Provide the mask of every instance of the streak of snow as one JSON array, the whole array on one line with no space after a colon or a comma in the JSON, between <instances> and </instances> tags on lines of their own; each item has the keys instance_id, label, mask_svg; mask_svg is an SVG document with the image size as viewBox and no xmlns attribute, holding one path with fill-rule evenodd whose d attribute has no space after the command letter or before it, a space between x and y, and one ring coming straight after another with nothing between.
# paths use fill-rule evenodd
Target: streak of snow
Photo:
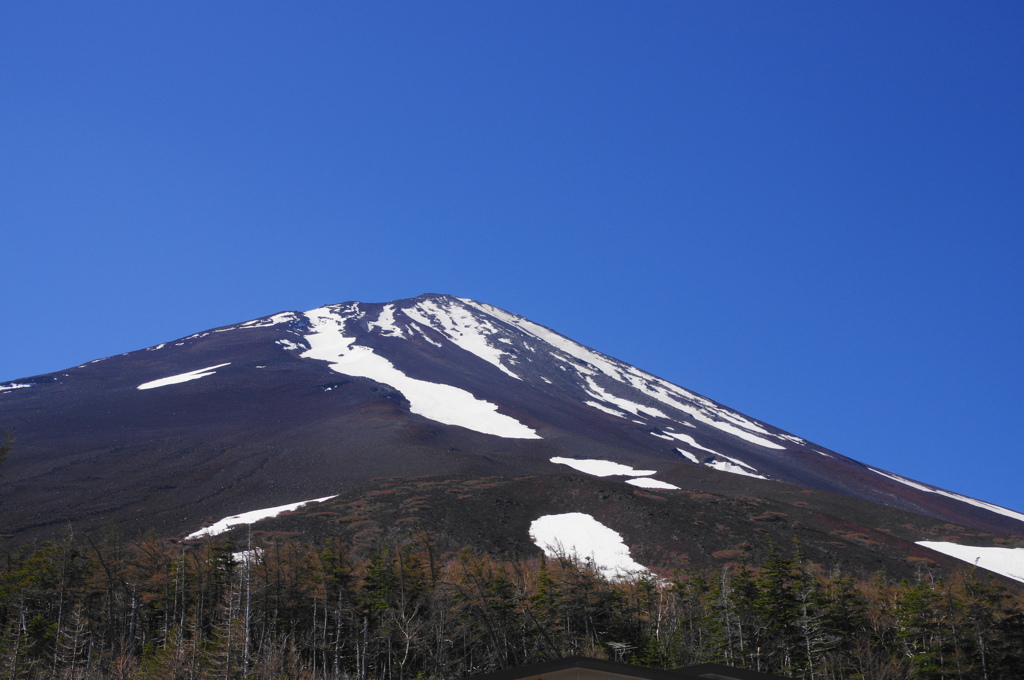
<instances>
[{"instance_id":1,"label":"streak of snow","mask_svg":"<svg viewBox=\"0 0 1024 680\"><path fill-rule=\"evenodd\" d=\"M404 310L407 316L422 325L433 328L444 335L456 345L495 366L508 375L518 380L522 379L508 369L500 360L508 354L491 345L488 338L498 333L498 329L492 324L475 316L464 307L432 300L426 300Z\"/></svg>"},{"instance_id":2,"label":"streak of snow","mask_svg":"<svg viewBox=\"0 0 1024 680\"><path fill-rule=\"evenodd\" d=\"M659 378L587 348L549 329L495 307L462 298L463 303L532 335L585 364L574 364L573 368L586 377L590 392L595 398L618 406L631 413L638 414L635 409L643 408L649 413L668 419L664 413L608 394L591 379L596 370L674 409L681 411L706 424L762 447L781 450L786 448L760 435L773 435L756 423L730 410L719 407L712 402Z\"/></svg>"},{"instance_id":3,"label":"streak of snow","mask_svg":"<svg viewBox=\"0 0 1024 680\"><path fill-rule=\"evenodd\" d=\"M758 471L750 465L742 461L712 450L697 444L693 438L686 435L675 435L692 446L727 460L710 460L704 463L694 454L678 446L675 450L694 463L715 469L720 471L763 479L770 479L758 473Z\"/></svg>"},{"instance_id":4,"label":"streak of snow","mask_svg":"<svg viewBox=\"0 0 1024 680\"><path fill-rule=\"evenodd\" d=\"M298 315L293 312L282 312L266 318L257 319L240 324L237 328L262 328L276 325L297 319Z\"/></svg>"},{"instance_id":5,"label":"streak of snow","mask_svg":"<svg viewBox=\"0 0 1024 680\"><path fill-rule=\"evenodd\" d=\"M313 332L304 337L311 348L300 356L327 362L332 370L343 374L368 378L396 388L409 400L411 412L435 421L501 437L521 439L540 439L535 431L511 417L497 412L496 404L478 399L468 391L449 385L434 383L409 377L396 368L385 358L374 353L371 348L354 344L355 338L345 336L346 320L343 309L319 308L305 313L313 327Z\"/></svg>"},{"instance_id":6,"label":"streak of snow","mask_svg":"<svg viewBox=\"0 0 1024 680\"><path fill-rule=\"evenodd\" d=\"M599 459L574 459L558 457L553 457L549 461L558 464L566 465L584 473L600 477L619 475L639 476L656 474L656 470L637 470L627 465Z\"/></svg>"},{"instance_id":7,"label":"streak of snow","mask_svg":"<svg viewBox=\"0 0 1024 680\"><path fill-rule=\"evenodd\" d=\"M990 547L979 547L962 545L946 542L924 541L918 541L917 544L1009 578L1019 581L1024 582L1024 548Z\"/></svg>"},{"instance_id":8,"label":"streak of snow","mask_svg":"<svg viewBox=\"0 0 1024 680\"><path fill-rule=\"evenodd\" d=\"M731 462L723 461L709 461L704 465L720 471L763 479L768 479L767 477L758 474Z\"/></svg>"},{"instance_id":9,"label":"streak of snow","mask_svg":"<svg viewBox=\"0 0 1024 680\"><path fill-rule=\"evenodd\" d=\"M717 455L717 452L713 450L703 446L696 442L696 441L692 436L680 433L676 433L669 431L664 432L669 436L685 443L694 448L702 450Z\"/></svg>"},{"instance_id":10,"label":"streak of snow","mask_svg":"<svg viewBox=\"0 0 1024 680\"><path fill-rule=\"evenodd\" d=\"M161 344L148 348L147 347L147 351L155 351L161 349L166 346L166 343L161 343Z\"/></svg>"},{"instance_id":11,"label":"streak of snow","mask_svg":"<svg viewBox=\"0 0 1024 680\"><path fill-rule=\"evenodd\" d=\"M626 480L626 483L643 488L678 490L679 487L669 483L650 478L639 478Z\"/></svg>"},{"instance_id":12,"label":"streak of snow","mask_svg":"<svg viewBox=\"0 0 1024 680\"><path fill-rule=\"evenodd\" d=\"M608 393L597 384L592 377L586 376L586 382L589 388L588 392L594 397L599 400L610 404L636 416L649 415L668 419L667 415L657 409L641 405Z\"/></svg>"},{"instance_id":13,"label":"streak of snow","mask_svg":"<svg viewBox=\"0 0 1024 680\"><path fill-rule=\"evenodd\" d=\"M611 360L587 348L582 346L555 332L517 315L511 314L493 306L473 301L468 299L460 298L462 302L521 330L555 347L565 353L588 364L604 370ZM614 378L618 378L618 374L613 371L606 371L608 375Z\"/></svg>"},{"instance_id":14,"label":"streak of snow","mask_svg":"<svg viewBox=\"0 0 1024 680\"><path fill-rule=\"evenodd\" d=\"M582 560L591 560L594 566L604 577L615 580L622 580L638 572L649 573L648 569L633 560L620 534L599 522L591 515L576 512L563 514L542 516L532 522L529 533L532 541L550 557L574 556Z\"/></svg>"},{"instance_id":15,"label":"streak of snow","mask_svg":"<svg viewBox=\"0 0 1024 680\"><path fill-rule=\"evenodd\" d=\"M7 391L15 390L15 389L31 387L35 385L35 383L9 383L4 385L0 385L0 392Z\"/></svg>"},{"instance_id":16,"label":"streak of snow","mask_svg":"<svg viewBox=\"0 0 1024 680\"><path fill-rule=\"evenodd\" d=\"M869 467L875 473L906 485L919 490L947 497L999 514L1024 522L1024 514L990 503L915 482L902 476Z\"/></svg>"},{"instance_id":17,"label":"streak of snow","mask_svg":"<svg viewBox=\"0 0 1024 680\"><path fill-rule=\"evenodd\" d=\"M698 410L693 409L691 415L697 420L730 434L750 442L766 448L784 450L785 447L765 439L739 427L715 419Z\"/></svg>"},{"instance_id":18,"label":"streak of snow","mask_svg":"<svg viewBox=\"0 0 1024 680\"><path fill-rule=\"evenodd\" d=\"M405 338L402 328L396 325L394 317L394 304L388 304L383 307L380 315L377 320L368 322L368 326L371 330L379 327L381 336L394 337Z\"/></svg>"},{"instance_id":19,"label":"streak of snow","mask_svg":"<svg viewBox=\"0 0 1024 680\"><path fill-rule=\"evenodd\" d=\"M584 402L585 404L602 411L614 416L624 418L627 416L620 411L608 407L598 402L590 401L589 400ZM552 383L545 378L542 378L550 384Z\"/></svg>"},{"instance_id":20,"label":"streak of snow","mask_svg":"<svg viewBox=\"0 0 1024 680\"><path fill-rule=\"evenodd\" d=\"M332 496L302 501L295 503L250 511L226 517L208 527L201 529L186 536L185 540L209 536L214 536L228 531L233 526L251 524L263 519L273 517L285 512L293 511L302 506L310 503L326 501L337 496Z\"/></svg>"},{"instance_id":21,"label":"streak of snow","mask_svg":"<svg viewBox=\"0 0 1024 680\"><path fill-rule=\"evenodd\" d=\"M181 383L209 376L214 374L216 369L229 365L231 362L221 364L184 373L167 377L144 383L138 386L137 389L142 390L146 390L169 385Z\"/></svg>"},{"instance_id":22,"label":"streak of snow","mask_svg":"<svg viewBox=\"0 0 1024 680\"><path fill-rule=\"evenodd\" d=\"M424 330L417 324L411 324L410 328L414 328L428 343L437 347L442 347L442 344L430 338Z\"/></svg>"},{"instance_id":23,"label":"streak of snow","mask_svg":"<svg viewBox=\"0 0 1024 680\"><path fill-rule=\"evenodd\" d=\"M677 447L675 450L683 456L692 462L699 465L701 464L701 461L692 453L685 450L681 448Z\"/></svg>"},{"instance_id":24,"label":"streak of snow","mask_svg":"<svg viewBox=\"0 0 1024 680\"><path fill-rule=\"evenodd\" d=\"M768 480L768 477L758 474L754 467L743 461L720 453L715 453L718 457L726 459L729 462L717 461L711 461L706 464L720 470Z\"/></svg>"}]
</instances>

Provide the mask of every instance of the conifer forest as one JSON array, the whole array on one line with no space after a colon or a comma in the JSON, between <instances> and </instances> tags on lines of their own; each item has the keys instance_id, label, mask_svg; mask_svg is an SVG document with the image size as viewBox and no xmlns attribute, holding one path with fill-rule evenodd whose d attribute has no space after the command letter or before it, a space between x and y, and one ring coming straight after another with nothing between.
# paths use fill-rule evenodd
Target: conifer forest
<instances>
[{"instance_id":1,"label":"conifer forest","mask_svg":"<svg viewBox=\"0 0 1024 680\"><path fill-rule=\"evenodd\" d=\"M253 550L216 538L193 546L153 539L124 543L65 539L6 555L0 565L0 677L4 679L373 680L452 679L576 654L663 668L717 662L811 680L1004 679L1024 677L1024 597L978 569L941 580L924 572L914 581L858 580L805 563L797 545L776 550L760 565L731 564L716 571L687 570L609 580L587 562L571 557L505 560L466 549L455 555L439 555L429 535L383 540L358 554L338 542L278 541Z\"/></svg>"}]
</instances>

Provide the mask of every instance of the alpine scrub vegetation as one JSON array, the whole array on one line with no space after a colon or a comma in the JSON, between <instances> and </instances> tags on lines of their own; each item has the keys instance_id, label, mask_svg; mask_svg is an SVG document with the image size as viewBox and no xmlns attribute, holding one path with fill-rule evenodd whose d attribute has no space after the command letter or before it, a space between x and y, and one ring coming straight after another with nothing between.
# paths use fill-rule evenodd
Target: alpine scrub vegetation
<instances>
[{"instance_id":1,"label":"alpine scrub vegetation","mask_svg":"<svg viewBox=\"0 0 1024 680\"><path fill-rule=\"evenodd\" d=\"M604 579L594 565L570 556L509 561L465 549L457 555L440 555L428 534L380 540L370 551L355 551L338 542L280 541L247 551L225 540L192 546L152 539L127 544L61 541L5 558L0 566L0 677L7 679L312 679L404 680L414 678L450 679L570 655L613 658L616 648L629 650L622 661L666 668L714 661L813 680L865 679L994 680L1024 677L1024 596L972 571L942 582L923 575L914 582L860 581L810 565L800 554L775 551L760 565L731 564L717 571L681 570L659 577L641 572L619 580Z\"/></svg>"}]
</instances>

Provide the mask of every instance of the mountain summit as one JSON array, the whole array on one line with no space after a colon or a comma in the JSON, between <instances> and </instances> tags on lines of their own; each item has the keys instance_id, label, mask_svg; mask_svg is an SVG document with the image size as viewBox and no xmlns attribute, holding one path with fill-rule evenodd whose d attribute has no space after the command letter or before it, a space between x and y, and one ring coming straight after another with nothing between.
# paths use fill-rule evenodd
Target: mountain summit
<instances>
[{"instance_id":1,"label":"mountain summit","mask_svg":"<svg viewBox=\"0 0 1024 680\"><path fill-rule=\"evenodd\" d=\"M263 508L291 510L258 528L323 520L350 530L389 531L402 522L502 549L538 551L535 520L554 509L618 520L633 549L664 566L679 558L712 562L758 546L761 537L808 542L829 559L860 564L951 564L919 542L939 538L1011 546L1024 534L1024 515L859 463L600 353L513 313L468 299L432 294L385 303L346 302L303 312L283 312L50 374L0 383L0 427L17 429L18 443L0 487L0 530L15 542L76 527L187 536L216 520ZM372 498L375 512L344 515L342 508Z\"/></svg>"}]
</instances>

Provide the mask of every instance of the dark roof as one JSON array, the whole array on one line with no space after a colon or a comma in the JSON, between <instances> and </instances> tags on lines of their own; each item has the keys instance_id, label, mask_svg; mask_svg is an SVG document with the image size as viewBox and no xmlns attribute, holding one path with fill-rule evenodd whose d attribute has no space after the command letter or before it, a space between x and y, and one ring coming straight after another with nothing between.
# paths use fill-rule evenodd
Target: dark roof
<instances>
[{"instance_id":1,"label":"dark roof","mask_svg":"<svg viewBox=\"0 0 1024 680\"><path fill-rule=\"evenodd\" d=\"M579 668L639 678L643 680L791 680L783 676L736 668L720 664L706 664L670 670L657 669L580 656L573 656L479 675L471 676L469 680L517 680L574 668Z\"/></svg>"},{"instance_id":2,"label":"dark roof","mask_svg":"<svg viewBox=\"0 0 1024 680\"><path fill-rule=\"evenodd\" d=\"M663 670L580 656L572 656L508 669L480 675L470 676L470 680L514 680L558 671L576 667L605 672L636 677L645 680L696 680L696 676L687 672Z\"/></svg>"},{"instance_id":3,"label":"dark roof","mask_svg":"<svg viewBox=\"0 0 1024 680\"><path fill-rule=\"evenodd\" d=\"M704 678L711 680L792 680L786 676L772 674L744 669L740 669L721 664L709 663L679 669L679 671L695 677Z\"/></svg>"}]
</instances>

